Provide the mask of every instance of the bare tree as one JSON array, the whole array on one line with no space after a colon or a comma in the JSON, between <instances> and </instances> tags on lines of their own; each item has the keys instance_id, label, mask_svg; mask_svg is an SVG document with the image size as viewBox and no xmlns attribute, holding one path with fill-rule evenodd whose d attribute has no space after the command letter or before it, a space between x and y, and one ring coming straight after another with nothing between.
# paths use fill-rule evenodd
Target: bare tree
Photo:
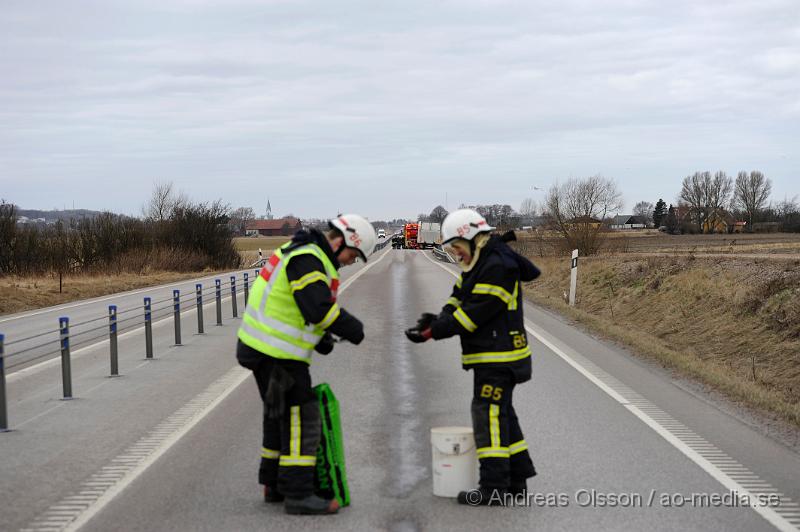
<instances>
[{"instance_id":1,"label":"bare tree","mask_svg":"<svg viewBox=\"0 0 800 532\"><path fill-rule=\"evenodd\" d=\"M711 172L696 172L692 175L684 178L679 198L685 202L690 208L699 232L703 232L712 215L721 211L728 202L733 187L731 178L722 171L716 172L712 178Z\"/></svg>"},{"instance_id":2,"label":"bare tree","mask_svg":"<svg viewBox=\"0 0 800 532\"><path fill-rule=\"evenodd\" d=\"M740 171L737 176L735 183L732 205L736 208L738 208L745 212L748 217L748 231L752 231L753 221L759 211L763 209L766 204L770 194L772 185L770 180L766 178L762 172L758 171L751 171L749 174L744 171Z\"/></svg>"},{"instance_id":3,"label":"bare tree","mask_svg":"<svg viewBox=\"0 0 800 532\"><path fill-rule=\"evenodd\" d=\"M676 209L670 204L666 215L663 222L669 234L680 234L680 222L677 217L676 213Z\"/></svg>"},{"instance_id":4,"label":"bare tree","mask_svg":"<svg viewBox=\"0 0 800 532\"><path fill-rule=\"evenodd\" d=\"M176 209L180 208L188 204L188 198L185 193L176 191L172 182L167 183L156 183L149 202L144 209L145 217L153 221L159 222L163 222L171 218Z\"/></svg>"},{"instance_id":5,"label":"bare tree","mask_svg":"<svg viewBox=\"0 0 800 532\"><path fill-rule=\"evenodd\" d=\"M12 273L14 269L14 250L16 246L17 229L16 222L17 217L16 212L16 206L11 203L6 203L5 200L0 200L0 274Z\"/></svg>"},{"instance_id":6,"label":"bare tree","mask_svg":"<svg viewBox=\"0 0 800 532\"><path fill-rule=\"evenodd\" d=\"M530 218L536 216L537 212L537 205L535 200L531 198L525 198L521 203L519 212L523 217Z\"/></svg>"},{"instance_id":7,"label":"bare tree","mask_svg":"<svg viewBox=\"0 0 800 532\"><path fill-rule=\"evenodd\" d=\"M653 224L653 218L654 206L652 203L645 201L639 201L634 207L633 212L634 216L635 216L642 220L649 226Z\"/></svg>"},{"instance_id":8,"label":"bare tree","mask_svg":"<svg viewBox=\"0 0 800 532\"><path fill-rule=\"evenodd\" d=\"M255 219L255 213L253 209L249 207L240 207L230 213L230 222L232 227L236 233L242 235L246 233L246 227L249 222Z\"/></svg>"},{"instance_id":9,"label":"bare tree","mask_svg":"<svg viewBox=\"0 0 800 532\"><path fill-rule=\"evenodd\" d=\"M714 174L709 192L709 204L713 212L721 212L729 204L731 195L733 188L733 181L724 171L719 171Z\"/></svg>"},{"instance_id":10,"label":"bare tree","mask_svg":"<svg viewBox=\"0 0 800 532\"><path fill-rule=\"evenodd\" d=\"M508 229L512 229L519 225L519 217L510 205L504 204L500 206L498 213L499 214L498 229L504 230Z\"/></svg>"},{"instance_id":11,"label":"bare tree","mask_svg":"<svg viewBox=\"0 0 800 532\"><path fill-rule=\"evenodd\" d=\"M800 207L797 202L797 196L795 196L790 199L786 196L783 201L777 204L775 208L775 214L778 216L781 223L781 229L785 232L796 232L800 231Z\"/></svg>"},{"instance_id":12,"label":"bare tree","mask_svg":"<svg viewBox=\"0 0 800 532\"><path fill-rule=\"evenodd\" d=\"M789 215L796 213L800 210L800 206L798 206L798 199L796 195L791 198L785 197L783 201L779 202L776 206L775 210L777 215L783 218Z\"/></svg>"},{"instance_id":13,"label":"bare tree","mask_svg":"<svg viewBox=\"0 0 800 532\"><path fill-rule=\"evenodd\" d=\"M571 179L561 185L557 183L552 186L545 201L546 208L555 225L564 237L570 249L577 248L582 255L589 255L597 252L602 242L601 234L602 222L610 211L622 209L622 196L615 182L599 175L583 179Z\"/></svg>"},{"instance_id":14,"label":"bare tree","mask_svg":"<svg viewBox=\"0 0 800 532\"><path fill-rule=\"evenodd\" d=\"M428 217L428 221L433 223L437 223L441 224L446 216L450 213L446 210L443 206L439 205L434 208Z\"/></svg>"}]
</instances>

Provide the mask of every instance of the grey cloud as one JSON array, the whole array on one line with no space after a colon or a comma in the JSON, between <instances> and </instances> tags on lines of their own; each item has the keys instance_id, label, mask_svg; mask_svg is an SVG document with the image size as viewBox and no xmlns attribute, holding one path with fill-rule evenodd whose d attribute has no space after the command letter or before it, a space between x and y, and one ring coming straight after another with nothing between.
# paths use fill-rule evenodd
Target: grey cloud
<instances>
[{"instance_id":1,"label":"grey cloud","mask_svg":"<svg viewBox=\"0 0 800 532\"><path fill-rule=\"evenodd\" d=\"M791 180L800 168L791 148L798 141L800 111L800 7L793 0L679 2L570 0L558 3L488 1L408 2L378 7L370 2L256 2L246 1L52 3L35 5L16 1L0 22L6 45L0 68L12 75L0 80L0 156L8 176L2 175L4 193L18 202L35 201L39 194L26 185L67 179L87 183L111 175L144 181L139 194L95 197L87 186L87 201L108 202L108 208L136 212L153 179L190 183L193 192L217 198L220 180L234 180L243 184L226 198L236 205L252 200L244 190L247 182L293 183L297 188L279 191L289 210L310 216L325 203L301 193L323 183L337 184L323 189L335 204L354 198L353 190L370 191L375 181L426 183L438 198L454 186L465 199L484 195L517 204L535 177L540 185L559 177L603 172L623 180L630 205L646 196L670 196L679 186L680 177L699 168L723 168L735 173L740 164L757 163L772 171L776 192L791 191ZM411 215L431 207L404 189L390 201L365 192L358 193L374 210L373 216ZM501 187L485 191L486 175Z\"/></svg>"}]
</instances>

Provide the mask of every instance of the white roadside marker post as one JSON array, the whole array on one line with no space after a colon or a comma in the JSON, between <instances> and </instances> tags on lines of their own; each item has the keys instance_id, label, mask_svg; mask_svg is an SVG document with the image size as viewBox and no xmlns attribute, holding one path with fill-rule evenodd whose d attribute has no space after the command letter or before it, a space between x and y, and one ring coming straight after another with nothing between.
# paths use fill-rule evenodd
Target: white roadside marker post
<instances>
[{"instance_id":1,"label":"white roadside marker post","mask_svg":"<svg viewBox=\"0 0 800 532\"><path fill-rule=\"evenodd\" d=\"M570 283L569 304L570 306L574 306L575 304L577 281L578 248L572 251L571 268L571 279Z\"/></svg>"}]
</instances>

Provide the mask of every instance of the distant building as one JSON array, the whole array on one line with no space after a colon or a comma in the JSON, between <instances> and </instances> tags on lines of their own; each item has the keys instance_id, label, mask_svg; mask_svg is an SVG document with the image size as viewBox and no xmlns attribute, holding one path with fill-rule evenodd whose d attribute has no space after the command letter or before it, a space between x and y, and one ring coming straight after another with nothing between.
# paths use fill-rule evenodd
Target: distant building
<instances>
[{"instance_id":1,"label":"distant building","mask_svg":"<svg viewBox=\"0 0 800 532\"><path fill-rule=\"evenodd\" d=\"M728 233L733 232L733 230L735 219L731 214L721 208L711 213L704 222L703 227L703 233Z\"/></svg>"},{"instance_id":2,"label":"distant building","mask_svg":"<svg viewBox=\"0 0 800 532\"><path fill-rule=\"evenodd\" d=\"M640 217L632 215L616 215L610 223L610 228L615 230L638 229L643 229L647 227L647 222Z\"/></svg>"},{"instance_id":3,"label":"distant building","mask_svg":"<svg viewBox=\"0 0 800 532\"><path fill-rule=\"evenodd\" d=\"M603 222L600 220L587 216L581 216L569 220L566 225L573 227L583 226L587 226L593 229L597 229L600 228Z\"/></svg>"},{"instance_id":4,"label":"distant building","mask_svg":"<svg viewBox=\"0 0 800 532\"><path fill-rule=\"evenodd\" d=\"M290 218L253 220L247 223L246 228L246 236L253 236L258 235L267 236L290 236L302 228L302 224L299 219L290 217Z\"/></svg>"}]
</instances>

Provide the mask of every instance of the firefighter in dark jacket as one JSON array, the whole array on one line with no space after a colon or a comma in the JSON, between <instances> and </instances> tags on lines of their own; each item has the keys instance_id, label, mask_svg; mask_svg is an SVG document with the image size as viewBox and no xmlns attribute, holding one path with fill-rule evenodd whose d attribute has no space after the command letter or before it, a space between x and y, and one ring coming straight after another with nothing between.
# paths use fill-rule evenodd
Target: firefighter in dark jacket
<instances>
[{"instance_id":1,"label":"firefighter in dark jacket","mask_svg":"<svg viewBox=\"0 0 800 532\"><path fill-rule=\"evenodd\" d=\"M309 367L313 351L329 354L334 344L332 333L357 345L364 339L363 324L336 302L339 282L338 269L361 257L365 262L374 249L376 238L372 225L361 216L350 214L331 219L328 234L313 229L296 233L292 240L275 252L261 271L250 292L241 326L238 332L237 359L241 365L253 371L264 406L262 450L258 481L263 485L266 502L285 502L285 512L295 514L329 514L338 512L337 501L324 499L313 493L316 456L321 434L319 406L312 391Z\"/></svg>"},{"instance_id":2,"label":"firefighter in dark jacket","mask_svg":"<svg viewBox=\"0 0 800 532\"><path fill-rule=\"evenodd\" d=\"M407 338L415 342L423 342L431 338L437 340L459 335L461 341L463 370L473 370L474 380L471 414L480 467L480 485L477 493L461 492L457 501L462 504L491 504L501 502L495 495L523 493L526 489L526 480L536 474L512 401L514 387L531 379L531 355L524 324L521 283L535 279L541 273L531 262L511 249L505 242L514 239L513 232L502 236L489 236L493 229L479 213L470 209L460 209L448 215L442 225L443 243L453 247L463 271L440 314L423 314L416 326L406 331Z\"/></svg>"}]
</instances>

